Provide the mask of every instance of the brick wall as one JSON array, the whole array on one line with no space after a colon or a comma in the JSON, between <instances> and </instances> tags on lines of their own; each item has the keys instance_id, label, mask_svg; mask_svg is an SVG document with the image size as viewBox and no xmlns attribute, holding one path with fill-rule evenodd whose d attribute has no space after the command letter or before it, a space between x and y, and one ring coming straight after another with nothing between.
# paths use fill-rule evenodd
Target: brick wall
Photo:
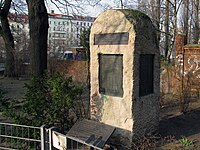
<instances>
[{"instance_id":1,"label":"brick wall","mask_svg":"<svg viewBox=\"0 0 200 150\"><path fill-rule=\"evenodd\" d=\"M178 46L181 51L178 51L176 57L176 62L175 66L167 68L164 69L161 74L161 91L165 93L171 93L171 92L175 93L179 91L181 87L182 83L182 80L184 80L185 84L187 81L190 87L191 85L191 90L194 91L198 91L200 88L199 89L200 79L200 45L186 45L181 47L180 45ZM184 77L183 79L181 78Z\"/></svg>"},{"instance_id":2,"label":"brick wall","mask_svg":"<svg viewBox=\"0 0 200 150\"><path fill-rule=\"evenodd\" d=\"M62 74L67 77L72 76L73 80L73 81L78 82L85 83L87 82L88 72L88 61L84 61L70 60L49 60L48 66L48 70L53 73L54 72L60 72Z\"/></svg>"},{"instance_id":3,"label":"brick wall","mask_svg":"<svg viewBox=\"0 0 200 150\"><path fill-rule=\"evenodd\" d=\"M175 39L176 43L176 55L180 54L182 52L182 48L184 45L184 41L185 35L183 34L178 34L176 37L176 41Z\"/></svg>"}]
</instances>

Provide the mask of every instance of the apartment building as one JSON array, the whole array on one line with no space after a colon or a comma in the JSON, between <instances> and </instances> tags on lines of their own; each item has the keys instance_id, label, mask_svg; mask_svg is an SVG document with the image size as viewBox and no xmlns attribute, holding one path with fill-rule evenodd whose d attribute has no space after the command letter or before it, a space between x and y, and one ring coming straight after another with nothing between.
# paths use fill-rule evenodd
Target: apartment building
<instances>
[{"instance_id":1,"label":"apartment building","mask_svg":"<svg viewBox=\"0 0 200 150\"><path fill-rule=\"evenodd\" d=\"M16 57L24 62L29 62L29 52L30 54L29 47L29 41L30 39L29 32L28 15L23 14L19 14L11 13L8 15L9 25L10 23L10 28L14 38L15 49L15 53Z\"/></svg>"},{"instance_id":2,"label":"apartment building","mask_svg":"<svg viewBox=\"0 0 200 150\"><path fill-rule=\"evenodd\" d=\"M87 16L83 16L73 15L75 16L60 14L55 14L54 12L50 12L52 13L49 13L49 30L48 37L49 51L52 52L63 52L68 48L73 47L77 47L81 46L80 43L80 37L81 31L86 30L88 30L92 25L95 19L95 18Z\"/></svg>"},{"instance_id":3,"label":"apartment building","mask_svg":"<svg viewBox=\"0 0 200 150\"><path fill-rule=\"evenodd\" d=\"M28 19L28 15L21 14L17 14L11 13L8 16L8 18L10 26L11 31L14 37L15 44L20 43L20 42L24 44L28 44L23 42L25 41L23 40L27 40L28 43L29 37L29 28Z\"/></svg>"},{"instance_id":4,"label":"apartment building","mask_svg":"<svg viewBox=\"0 0 200 150\"><path fill-rule=\"evenodd\" d=\"M95 19L94 17L85 16L73 15L75 16L62 14L57 14L52 11L48 16L49 16L49 21L48 42L48 49L49 53L52 52L57 52L62 53L68 49L68 48L77 47L81 47L80 42L80 37L81 31L86 30L88 30L92 25ZM21 50L28 47L29 36L29 32L28 15L20 14L9 14L9 20L11 28L11 30L15 38L15 43L18 43L19 47L19 50Z\"/></svg>"}]
</instances>

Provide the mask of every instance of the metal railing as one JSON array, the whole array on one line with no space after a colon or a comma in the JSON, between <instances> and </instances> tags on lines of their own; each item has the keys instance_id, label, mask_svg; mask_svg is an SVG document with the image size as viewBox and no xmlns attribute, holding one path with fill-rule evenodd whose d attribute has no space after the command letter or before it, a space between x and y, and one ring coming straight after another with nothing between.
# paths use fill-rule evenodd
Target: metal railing
<instances>
[{"instance_id":1,"label":"metal railing","mask_svg":"<svg viewBox=\"0 0 200 150\"><path fill-rule=\"evenodd\" d=\"M54 127L52 127L48 129L48 134L49 139L48 150L54 150L52 149L56 148L60 150L103 150L103 148L101 148L91 144L92 143L87 143L83 141L76 138L70 137L72 136L62 134L56 131L55 132L56 128Z\"/></svg>"},{"instance_id":2,"label":"metal railing","mask_svg":"<svg viewBox=\"0 0 200 150\"><path fill-rule=\"evenodd\" d=\"M1 123L0 121L0 150L52 150L56 148L60 150L67 150L65 149L72 150L81 150L79 149L86 150L92 150L90 149L102 150L104 149L102 149L90 144L66 135L60 134L62 133L57 132L55 127L52 127L48 128L48 127L44 125L40 127L29 126L23 125L14 124L6 123ZM57 145L57 147L54 146Z\"/></svg>"},{"instance_id":3,"label":"metal railing","mask_svg":"<svg viewBox=\"0 0 200 150\"><path fill-rule=\"evenodd\" d=\"M19 150L17 149L24 150L40 150L41 148L41 127L37 127L31 126L22 125L6 123L0 123L0 149L5 150Z\"/></svg>"}]
</instances>

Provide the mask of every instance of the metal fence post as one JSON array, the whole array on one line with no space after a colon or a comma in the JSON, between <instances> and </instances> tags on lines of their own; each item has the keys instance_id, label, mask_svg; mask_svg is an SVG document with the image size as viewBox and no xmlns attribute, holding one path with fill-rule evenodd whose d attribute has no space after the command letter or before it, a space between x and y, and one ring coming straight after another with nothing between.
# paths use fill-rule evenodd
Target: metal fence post
<instances>
[{"instance_id":1,"label":"metal fence post","mask_svg":"<svg viewBox=\"0 0 200 150\"><path fill-rule=\"evenodd\" d=\"M53 147L52 134L52 132L56 130L58 128L54 127L52 127L48 129L49 131L49 150L54 150Z\"/></svg>"},{"instance_id":2,"label":"metal fence post","mask_svg":"<svg viewBox=\"0 0 200 150\"><path fill-rule=\"evenodd\" d=\"M47 126L46 125L42 125L40 128L41 142L41 150L46 150L46 128Z\"/></svg>"}]
</instances>

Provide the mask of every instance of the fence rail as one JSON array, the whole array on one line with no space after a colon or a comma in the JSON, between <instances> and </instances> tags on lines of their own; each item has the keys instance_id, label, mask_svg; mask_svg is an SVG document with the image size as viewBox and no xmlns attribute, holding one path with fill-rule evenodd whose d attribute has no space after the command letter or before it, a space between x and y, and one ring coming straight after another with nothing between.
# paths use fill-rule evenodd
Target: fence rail
<instances>
[{"instance_id":1,"label":"fence rail","mask_svg":"<svg viewBox=\"0 0 200 150\"><path fill-rule=\"evenodd\" d=\"M0 149L7 150L15 150L19 149L28 150L37 150L41 149L41 136L40 132L41 128L39 127L30 126L22 125L7 123L0 123Z\"/></svg>"},{"instance_id":2,"label":"fence rail","mask_svg":"<svg viewBox=\"0 0 200 150\"><path fill-rule=\"evenodd\" d=\"M80 150L78 149L89 150L94 149L99 150L103 150L103 149L91 144L69 136L70 135L64 135L56 131L56 127L51 127L49 128L45 125L40 126L42 127L38 127L23 125L14 124L6 123L1 123L0 121L0 150L53 150L56 148L60 150L67 150L65 149L72 150Z\"/></svg>"}]
</instances>

